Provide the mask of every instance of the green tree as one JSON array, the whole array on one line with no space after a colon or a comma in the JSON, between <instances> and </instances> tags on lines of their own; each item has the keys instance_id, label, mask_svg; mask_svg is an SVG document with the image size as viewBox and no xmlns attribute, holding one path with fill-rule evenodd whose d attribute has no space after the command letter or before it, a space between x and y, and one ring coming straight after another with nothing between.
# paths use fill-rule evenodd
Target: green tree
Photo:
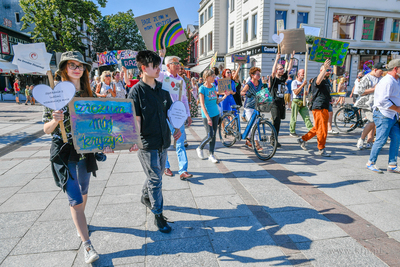
<instances>
[{"instance_id":1,"label":"green tree","mask_svg":"<svg viewBox=\"0 0 400 267\"><path fill-rule=\"evenodd\" d=\"M190 40L186 31L184 29L187 40L184 42L182 42L166 48L166 56L177 56L182 59L179 61L182 62L185 66L188 62L189 52L189 48Z\"/></svg>"},{"instance_id":2,"label":"green tree","mask_svg":"<svg viewBox=\"0 0 400 267\"><path fill-rule=\"evenodd\" d=\"M93 35L93 46L94 52L101 52L113 50L131 50L138 51L143 50L146 48L142 37L136 24L132 10L128 10L127 12L119 12L116 14L109 15L102 17L96 25Z\"/></svg>"},{"instance_id":3,"label":"green tree","mask_svg":"<svg viewBox=\"0 0 400 267\"><path fill-rule=\"evenodd\" d=\"M91 32L94 27L94 23L98 21L101 16L101 14L94 2L86 0L20 0L20 4L25 14L22 19L23 23L22 29L26 29L30 24L34 24L35 28L31 33L35 42L45 42L48 51L63 52L69 50L77 50L84 53L84 45L82 41L82 34L80 30L83 21L88 26L87 32ZM100 6L105 7L107 0L97 0Z\"/></svg>"}]
</instances>

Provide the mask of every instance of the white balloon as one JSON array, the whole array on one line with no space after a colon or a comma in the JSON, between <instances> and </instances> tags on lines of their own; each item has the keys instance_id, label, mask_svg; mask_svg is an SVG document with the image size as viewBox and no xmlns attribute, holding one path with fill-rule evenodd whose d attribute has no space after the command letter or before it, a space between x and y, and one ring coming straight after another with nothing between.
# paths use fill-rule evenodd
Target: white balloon
<instances>
[{"instance_id":1,"label":"white balloon","mask_svg":"<svg viewBox=\"0 0 400 267\"><path fill-rule=\"evenodd\" d=\"M45 106L53 110L60 110L66 106L73 98L75 94L76 90L74 84L68 81L64 81L66 82L61 82L56 85L54 89L44 84L40 84L34 87L32 94L35 99L40 103Z\"/></svg>"}]
</instances>

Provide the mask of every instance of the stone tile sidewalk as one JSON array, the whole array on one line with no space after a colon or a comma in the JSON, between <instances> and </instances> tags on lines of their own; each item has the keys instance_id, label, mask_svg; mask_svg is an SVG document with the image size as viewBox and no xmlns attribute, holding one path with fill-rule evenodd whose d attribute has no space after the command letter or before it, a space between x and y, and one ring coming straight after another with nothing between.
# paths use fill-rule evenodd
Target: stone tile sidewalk
<instances>
[{"instance_id":1,"label":"stone tile sidewalk","mask_svg":"<svg viewBox=\"0 0 400 267\"><path fill-rule=\"evenodd\" d=\"M309 151L301 150L294 138L288 136L288 120L283 121L280 137L281 147L271 161L262 162L240 142L229 148L222 147L218 141L216 156L221 159L220 165L198 159L195 149L205 134L201 121L195 118L192 128L187 129L189 170L195 176L187 181L181 181L177 173L178 164L175 152L170 148L169 157L175 176L163 178L165 214L172 221L173 231L169 234L159 233L153 223L153 216L140 202L140 192L145 177L136 154L122 151L109 155L107 161L99 163L100 170L96 178L92 176L86 213L92 242L101 256L94 266L330 266L400 266L400 176L386 173L382 175L371 174L364 167L370 151L358 151L354 145L361 131L328 137L327 150L332 153L332 158L322 158L314 154L317 140L310 140ZM54 184L49 164L50 136L43 135L36 139L18 146L0 157L0 266L84 266L81 244L72 221L66 197ZM1 143L5 145L25 138L22 132L32 128L32 133L42 128L40 121L41 107L32 107L34 112L24 113L0 103L0 114L4 110L23 119L29 118L29 123L11 122L7 116L0 118ZM387 145L381 152L377 165L382 168L386 166L388 150ZM298 132L305 132L304 124L298 120ZM2 139L12 132L15 138L7 142Z\"/></svg>"}]
</instances>

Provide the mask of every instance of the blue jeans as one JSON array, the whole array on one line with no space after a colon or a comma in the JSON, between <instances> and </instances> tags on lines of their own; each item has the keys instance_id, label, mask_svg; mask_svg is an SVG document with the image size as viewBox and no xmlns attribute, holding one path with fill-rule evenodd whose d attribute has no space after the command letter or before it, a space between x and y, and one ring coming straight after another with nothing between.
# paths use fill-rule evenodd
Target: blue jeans
<instances>
[{"instance_id":1,"label":"blue jeans","mask_svg":"<svg viewBox=\"0 0 400 267\"><path fill-rule=\"evenodd\" d=\"M187 172L188 166L188 160L185 147L184 146L184 142L186 138L185 129L185 125L183 125L180 129L181 133L182 133L181 137L177 140L176 145L176 151L178 159L179 165L179 174L181 174L185 172ZM170 168L170 164L168 160L168 156L167 156L165 168ZM174 128L168 123L172 133L174 132Z\"/></svg>"},{"instance_id":2,"label":"blue jeans","mask_svg":"<svg viewBox=\"0 0 400 267\"><path fill-rule=\"evenodd\" d=\"M86 159L83 159L78 162L68 162L68 167L71 175L72 176L68 178L65 189L69 200L70 206L75 206L83 203L83 198L82 196L87 194L89 185L90 177L91 173L87 173L86 163Z\"/></svg>"},{"instance_id":3,"label":"blue jeans","mask_svg":"<svg viewBox=\"0 0 400 267\"><path fill-rule=\"evenodd\" d=\"M147 177L145 181L142 189L142 193L143 197L149 199L152 207L151 211L155 214L160 214L163 210L162 180L162 176L164 172L167 153L166 148L161 150L138 150L138 156L145 174Z\"/></svg>"},{"instance_id":4,"label":"blue jeans","mask_svg":"<svg viewBox=\"0 0 400 267\"><path fill-rule=\"evenodd\" d=\"M378 156L382 148L386 143L388 136L392 140L390 141L388 165L397 165L397 157L399 149L400 141L400 129L398 121L397 123L397 118L392 119L384 116L380 111L373 111L373 117L376 127L376 140L372 147L370 155L369 162L375 164Z\"/></svg>"}]
</instances>

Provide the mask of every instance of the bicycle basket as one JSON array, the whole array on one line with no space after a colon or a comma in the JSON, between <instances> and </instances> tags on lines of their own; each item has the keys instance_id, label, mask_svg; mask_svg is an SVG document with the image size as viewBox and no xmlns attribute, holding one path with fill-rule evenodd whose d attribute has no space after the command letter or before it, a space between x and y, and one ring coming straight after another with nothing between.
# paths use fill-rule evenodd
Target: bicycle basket
<instances>
[{"instance_id":1,"label":"bicycle basket","mask_svg":"<svg viewBox=\"0 0 400 267\"><path fill-rule=\"evenodd\" d=\"M270 112L272 108L273 100L272 98L268 98L268 100L266 101L258 101L260 100L257 96L256 101L256 110L260 112Z\"/></svg>"}]
</instances>

